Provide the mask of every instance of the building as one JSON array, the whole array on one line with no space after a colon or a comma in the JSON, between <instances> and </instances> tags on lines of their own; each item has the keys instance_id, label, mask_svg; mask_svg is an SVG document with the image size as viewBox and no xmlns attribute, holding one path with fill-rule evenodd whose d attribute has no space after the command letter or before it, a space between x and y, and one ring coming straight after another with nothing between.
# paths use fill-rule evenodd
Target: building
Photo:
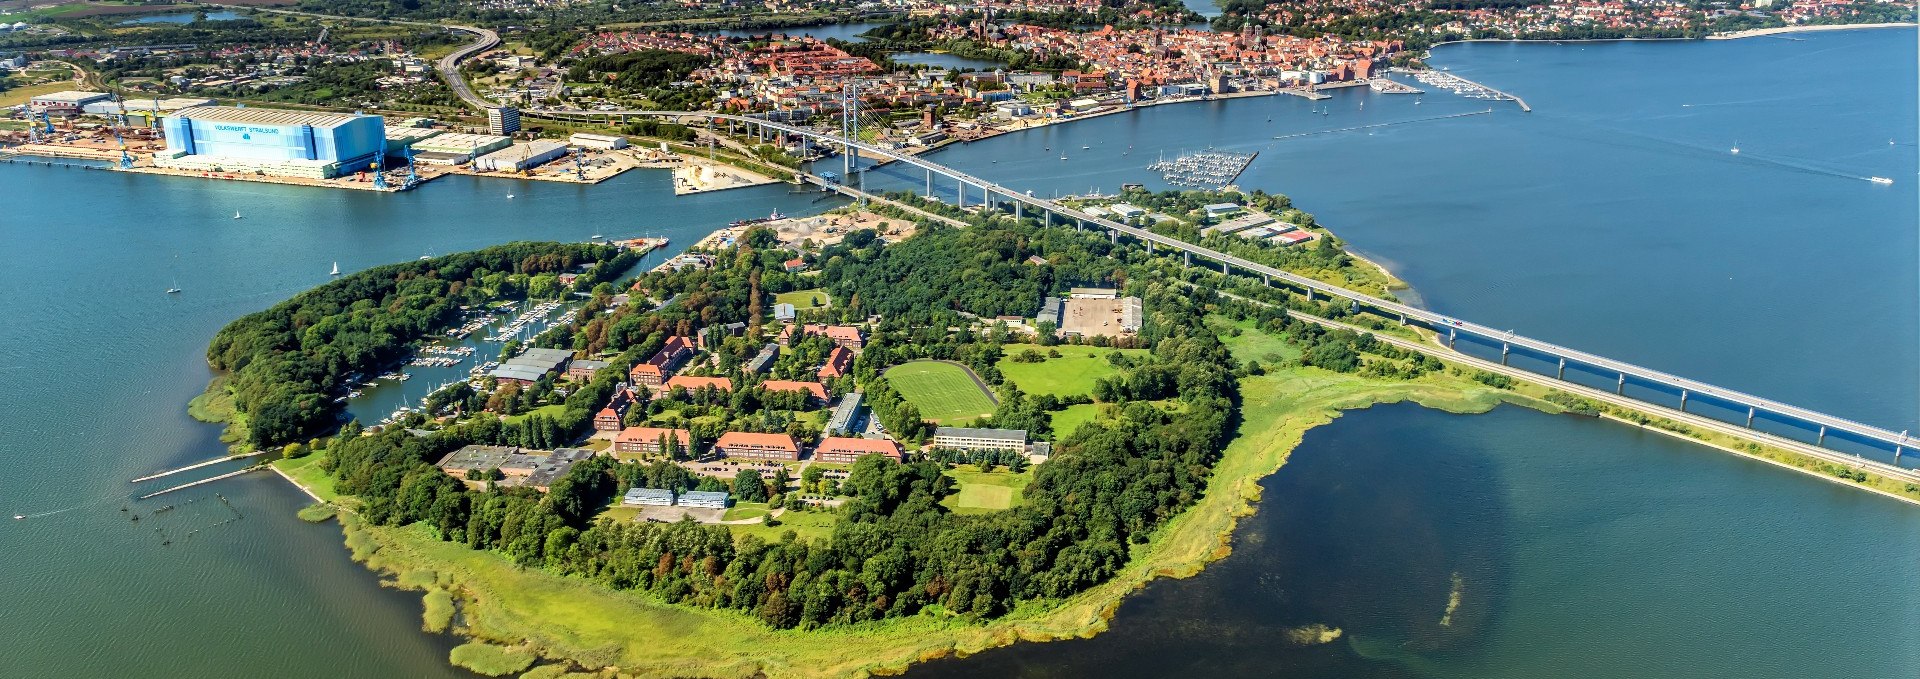
<instances>
[{"instance_id":1,"label":"building","mask_svg":"<svg viewBox=\"0 0 1920 679\"><path fill-rule=\"evenodd\" d=\"M819 379L823 380L840 378L850 373L853 356L852 352L837 345L830 353L828 358L824 365L818 370L817 375Z\"/></svg>"},{"instance_id":2,"label":"building","mask_svg":"<svg viewBox=\"0 0 1920 679\"><path fill-rule=\"evenodd\" d=\"M552 484L567 474L575 464L596 455L594 450L580 448L561 448L544 455L525 454L528 470L520 479L517 485L534 488L546 493ZM515 469L519 468L518 460L510 458L509 465ZM502 467L504 473L509 467Z\"/></svg>"},{"instance_id":3,"label":"building","mask_svg":"<svg viewBox=\"0 0 1920 679\"><path fill-rule=\"evenodd\" d=\"M163 120L166 149L154 155L156 166L197 171L248 172L270 175L315 178L329 178L378 168L384 136L384 122L377 116L218 106L199 106L182 109Z\"/></svg>"},{"instance_id":4,"label":"building","mask_svg":"<svg viewBox=\"0 0 1920 679\"><path fill-rule=\"evenodd\" d=\"M514 358L509 360L493 370L490 374L498 381L525 384L530 384L565 369L572 357L571 352L563 349L541 348L529 348Z\"/></svg>"},{"instance_id":5,"label":"building","mask_svg":"<svg viewBox=\"0 0 1920 679\"><path fill-rule=\"evenodd\" d=\"M611 431L618 432L624 428L624 419L627 411L637 400L633 392L623 386L611 396L607 406L602 408L596 415L593 423L596 431Z\"/></svg>"},{"instance_id":6,"label":"building","mask_svg":"<svg viewBox=\"0 0 1920 679\"><path fill-rule=\"evenodd\" d=\"M509 456L519 453L521 448L510 446L468 445L447 454L435 465L445 472L458 479L466 479L469 471L497 469L507 462Z\"/></svg>"},{"instance_id":7,"label":"building","mask_svg":"<svg viewBox=\"0 0 1920 679\"><path fill-rule=\"evenodd\" d=\"M935 433L935 437L933 443L934 447L964 450L1005 450L1019 452L1025 452L1028 432L1021 430L947 427L937 427Z\"/></svg>"},{"instance_id":8,"label":"building","mask_svg":"<svg viewBox=\"0 0 1920 679\"><path fill-rule=\"evenodd\" d=\"M1110 288L1076 287L1070 290L1068 297L1075 300L1088 299L1110 300L1118 297L1117 290Z\"/></svg>"},{"instance_id":9,"label":"building","mask_svg":"<svg viewBox=\"0 0 1920 679\"><path fill-rule=\"evenodd\" d=\"M70 116L80 114L87 105L110 100L112 95L105 93L81 91L61 91L30 97L27 107L32 113L44 113L54 116Z\"/></svg>"},{"instance_id":10,"label":"building","mask_svg":"<svg viewBox=\"0 0 1920 679\"><path fill-rule=\"evenodd\" d=\"M1040 323L1052 323L1057 330L1064 316L1064 302L1061 298L1048 296L1044 298L1040 309L1036 315L1036 326Z\"/></svg>"},{"instance_id":11,"label":"building","mask_svg":"<svg viewBox=\"0 0 1920 679\"><path fill-rule=\"evenodd\" d=\"M567 378L583 381L590 381L598 371L609 366L608 362L600 360L588 359L581 359L570 362L566 371Z\"/></svg>"},{"instance_id":12,"label":"building","mask_svg":"<svg viewBox=\"0 0 1920 679\"><path fill-rule=\"evenodd\" d=\"M732 392L732 383L729 378L721 377L703 377L682 375L673 377L665 382L664 387L669 390L676 388L681 388L691 392L708 386L723 392Z\"/></svg>"},{"instance_id":13,"label":"building","mask_svg":"<svg viewBox=\"0 0 1920 679\"><path fill-rule=\"evenodd\" d=\"M567 145L558 142L545 140L537 140L523 144L513 145L474 159L473 166L476 170L492 172L521 172L541 165L567 155Z\"/></svg>"},{"instance_id":14,"label":"building","mask_svg":"<svg viewBox=\"0 0 1920 679\"><path fill-rule=\"evenodd\" d=\"M1259 212L1250 212L1216 225L1203 228L1201 232L1202 236L1216 234L1230 234L1258 227L1268 227L1275 224L1276 220L1267 214Z\"/></svg>"},{"instance_id":15,"label":"building","mask_svg":"<svg viewBox=\"0 0 1920 679\"><path fill-rule=\"evenodd\" d=\"M1123 336L1137 333L1141 327L1143 312L1141 300L1137 297L1118 298L1101 295L1080 296L1076 294L1072 299L1065 300L1060 307L1059 321L1056 325L1056 334L1061 337Z\"/></svg>"},{"instance_id":16,"label":"building","mask_svg":"<svg viewBox=\"0 0 1920 679\"><path fill-rule=\"evenodd\" d=\"M627 147L628 142L625 137L614 135L604 135L584 133L574 133L569 138L569 143L574 146L588 149L601 150L614 150Z\"/></svg>"},{"instance_id":17,"label":"building","mask_svg":"<svg viewBox=\"0 0 1920 679\"><path fill-rule=\"evenodd\" d=\"M1228 217L1239 214L1245 209L1241 206L1233 203L1219 203L1203 206L1203 210L1208 218L1214 218Z\"/></svg>"},{"instance_id":18,"label":"building","mask_svg":"<svg viewBox=\"0 0 1920 679\"><path fill-rule=\"evenodd\" d=\"M864 336L858 327L843 325L834 325L810 324L799 326L789 324L782 328L776 339L783 346L790 345L796 335L825 335L837 345L857 353L864 348Z\"/></svg>"},{"instance_id":19,"label":"building","mask_svg":"<svg viewBox=\"0 0 1920 679\"><path fill-rule=\"evenodd\" d=\"M842 436L856 434L863 428L864 398L862 392L851 392L843 395L835 405L828 423L825 428L825 433L830 436Z\"/></svg>"},{"instance_id":20,"label":"building","mask_svg":"<svg viewBox=\"0 0 1920 679\"><path fill-rule=\"evenodd\" d=\"M629 506L671 506L674 502L674 495L670 489L637 488L630 488L622 498L622 505Z\"/></svg>"},{"instance_id":21,"label":"building","mask_svg":"<svg viewBox=\"0 0 1920 679\"><path fill-rule=\"evenodd\" d=\"M1284 246L1288 246L1313 240L1317 238L1316 234L1302 230L1294 230L1274 235L1271 240Z\"/></svg>"},{"instance_id":22,"label":"building","mask_svg":"<svg viewBox=\"0 0 1920 679\"><path fill-rule=\"evenodd\" d=\"M689 430L651 427L631 427L620 431L614 438L611 450L617 458L626 459L630 457L672 454L676 448L684 452L690 450L693 440Z\"/></svg>"},{"instance_id":23,"label":"building","mask_svg":"<svg viewBox=\"0 0 1920 679\"><path fill-rule=\"evenodd\" d=\"M645 362L635 365L629 372L630 380L637 384L660 387L684 361L692 356L694 345L690 338L676 335L669 337L658 351Z\"/></svg>"},{"instance_id":24,"label":"building","mask_svg":"<svg viewBox=\"0 0 1920 679\"><path fill-rule=\"evenodd\" d=\"M503 136L446 133L437 135L412 142L416 163L443 165L457 165L469 162L476 157L506 148L511 145L511 139Z\"/></svg>"},{"instance_id":25,"label":"building","mask_svg":"<svg viewBox=\"0 0 1920 679\"><path fill-rule=\"evenodd\" d=\"M866 455L882 455L897 461L901 459L902 447L896 442L886 439L874 439L843 437L828 437L822 439L819 445L814 449L813 459L818 462L851 463Z\"/></svg>"},{"instance_id":26,"label":"building","mask_svg":"<svg viewBox=\"0 0 1920 679\"><path fill-rule=\"evenodd\" d=\"M743 372L750 374L764 373L777 357L779 352L779 345L775 343L768 343L752 358L743 365Z\"/></svg>"},{"instance_id":27,"label":"building","mask_svg":"<svg viewBox=\"0 0 1920 679\"><path fill-rule=\"evenodd\" d=\"M795 305L790 303L776 303L773 310L774 319L779 322L791 322L795 320L797 312Z\"/></svg>"},{"instance_id":28,"label":"building","mask_svg":"<svg viewBox=\"0 0 1920 679\"><path fill-rule=\"evenodd\" d=\"M800 449L798 444L790 435L740 432L726 432L714 443L713 451L727 458L798 461L800 457Z\"/></svg>"},{"instance_id":29,"label":"building","mask_svg":"<svg viewBox=\"0 0 1920 679\"><path fill-rule=\"evenodd\" d=\"M1143 217L1148 214L1145 209L1126 203L1116 203L1109 207L1112 212L1122 220L1128 220L1139 217Z\"/></svg>"},{"instance_id":30,"label":"building","mask_svg":"<svg viewBox=\"0 0 1920 679\"><path fill-rule=\"evenodd\" d=\"M492 107L487 110L488 126L489 133L496 135L510 135L517 132L521 129L520 113L516 107Z\"/></svg>"},{"instance_id":31,"label":"building","mask_svg":"<svg viewBox=\"0 0 1920 679\"><path fill-rule=\"evenodd\" d=\"M786 380L766 380L761 385L766 391L781 392L795 391L807 393L813 402L822 403L826 402L828 395L824 385L817 382L810 382Z\"/></svg>"},{"instance_id":32,"label":"building","mask_svg":"<svg viewBox=\"0 0 1920 679\"><path fill-rule=\"evenodd\" d=\"M725 492L707 491L685 491L678 497L676 504L680 506L699 508L724 509L727 505L729 494Z\"/></svg>"}]
</instances>

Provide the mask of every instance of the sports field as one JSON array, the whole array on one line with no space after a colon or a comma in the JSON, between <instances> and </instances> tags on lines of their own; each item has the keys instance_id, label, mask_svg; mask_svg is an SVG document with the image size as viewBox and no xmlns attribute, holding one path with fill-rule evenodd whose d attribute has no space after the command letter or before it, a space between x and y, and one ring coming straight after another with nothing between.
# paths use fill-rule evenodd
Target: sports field
<instances>
[{"instance_id":1,"label":"sports field","mask_svg":"<svg viewBox=\"0 0 1920 679\"><path fill-rule=\"evenodd\" d=\"M775 302L793 304L798 309L803 310L813 308L823 308L830 307L831 303L830 296L821 289L811 289L780 293L775 296Z\"/></svg>"},{"instance_id":2,"label":"sports field","mask_svg":"<svg viewBox=\"0 0 1920 679\"><path fill-rule=\"evenodd\" d=\"M958 492L944 499L941 503L958 514L972 514L993 512L1009 508L1021 503L1024 488L1032 481L1032 471L1016 474L1006 471L982 472L972 465L961 465L944 473L958 481Z\"/></svg>"},{"instance_id":3,"label":"sports field","mask_svg":"<svg viewBox=\"0 0 1920 679\"><path fill-rule=\"evenodd\" d=\"M886 371L886 379L905 398L919 409L924 418L943 424L956 423L991 414L995 407L994 403L965 368L953 364L927 360L909 362Z\"/></svg>"},{"instance_id":4,"label":"sports field","mask_svg":"<svg viewBox=\"0 0 1920 679\"><path fill-rule=\"evenodd\" d=\"M1003 347L1003 358L995 365L1006 378L1012 381L1023 391L1030 394L1048 394L1059 396L1090 394L1097 379L1113 375L1119 372L1107 359L1108 354L1117 352L1130 357L1148 354L1146 349L1118 349L1063 345L1054 347L1022 344L1016 345L1011 344ZM1057 358L1049 358L1037 363L1015 362L1012 358L1028 350L1032 350L1044 357L1054 350L1062 355Z\"/></svg>"}]
</instances>

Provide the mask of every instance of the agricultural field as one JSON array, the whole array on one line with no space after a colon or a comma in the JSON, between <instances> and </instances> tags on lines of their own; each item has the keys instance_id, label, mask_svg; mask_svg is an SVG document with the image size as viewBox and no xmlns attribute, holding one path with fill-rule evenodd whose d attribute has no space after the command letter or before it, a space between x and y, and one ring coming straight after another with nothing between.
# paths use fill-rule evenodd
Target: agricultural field
<instances>
[{"instance_id":1,"label":"agricultural field","mask_svg":"<svg viewBox=\"0 0 1920 679\"><path fill-rule=\"evenodd\" d=\"M957 423L990 414L996 407L989 394L968 369L955 364L928 360L907 362L885 372L886 379L909 402L913 403L925 418L943 424Z\"/></svg>"},{"instance_id":2,"label":"agricultural field","mask_svg":"<svg viewBox=\"0 0 1920 679\"><path fill-rule=\"evenodd\" d=\"M1106 358L1111 353L1118 352L1129 357L1145 355L1149 351L1144 349L1118 349L1065 345L1050 347L1026 344L1010 344L1003 347L1004 356L996 365L1003 375L1026 393L1062 396L1090 394L1097 379L1117 374L1118 370ZM1035 363L1016 362L1012 359L1028 349L1047 357L1050 351L1057 351L1062 356Z\"/></svg>"},{"instance_id":3,"label":"agricultural field","mask_svg":"<svg viewBox=\"0 0 1920 679\"><path fill-rule=\"evenodd\" d=\"M1032 470L1018 474L1007 471L984 472L972 465L961 465L944 473L948 476L954 478L958 485L958 492L942 500L941 504L959 514L979 514L1007 509L1017 505L1022 501L1024 488L1033 480Z\"/></svg>"}]
</instances>

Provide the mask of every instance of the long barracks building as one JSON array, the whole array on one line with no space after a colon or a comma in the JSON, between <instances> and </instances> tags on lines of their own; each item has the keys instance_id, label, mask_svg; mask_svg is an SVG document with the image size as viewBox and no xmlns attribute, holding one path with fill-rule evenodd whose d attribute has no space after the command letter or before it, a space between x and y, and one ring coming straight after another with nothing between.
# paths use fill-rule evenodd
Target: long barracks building
<instances>
[{"instance_id":1,"label":"long barracks building","mask_svg":"<svg viewBox=\"0 0 1920 679\"><path fill-rule=\"evenodd\" d=\"M327 178L369 170L379 157L384 137L384 121L378 116L327 113L221 106L196 106L180 110L166 118L163 125L167 149L155 155L156 165L178 169L230 172L256 172L268 175Z\"/></svg>"}]
</instances>

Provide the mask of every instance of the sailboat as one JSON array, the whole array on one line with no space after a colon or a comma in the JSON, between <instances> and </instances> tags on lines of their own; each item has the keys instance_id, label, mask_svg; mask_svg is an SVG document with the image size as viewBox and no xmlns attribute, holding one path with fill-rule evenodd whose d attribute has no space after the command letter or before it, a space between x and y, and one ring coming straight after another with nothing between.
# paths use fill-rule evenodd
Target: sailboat
<instances>
[{"instance_id":1,"label":"sailboat","mask_svg":"<svg viewBox=\"0 0 1920 679\"><path fill-rule=\"evenodd\" d=\"M232 219L239 220L244 218L240 211L236 210Z\"/></svg>"},{"instance_id":2,"label":"sailboat","mask_svg":"<svg viewBox=\"0 0 1920 679\"><path fill-rule=\"evenodd\" d=\"M330 272L329 276L337 276L341 274L340 270L338 266L337 261L335 261Z\"/></svg>"},{"instance_id":3,"label":"sailboat","mask_svg":"<svg viewBox=\"0 0 1920 679\"><path fill-rule=\"evenodd\" d=\"M516 196L512 193L510 192L506 195L506 199L507 199L511 200Z\"/></svg>"},{"instance_id":4,"label":"sailboat","mask_svg":"<svg viewBox=\"0 0 1920 679\"><path fill-rule=\"evenodd\" d=\"M166 290L166 294L177 294L183 291L178 285L177 266L178 255L176 254L174 258L174 266L175 272L172 286Z\"/></svg>"},{"instance_id":5,"label":"sailboat","mask_svg":"<svg viewBox=\"0 0 1920 679\"><path fill-rule=\"evenodd\" d=\"M1731 153L1736 155L1741 152L1739 147L1737 141L1736 141L1731 149Z\"/></svg>"}]
</instances>

